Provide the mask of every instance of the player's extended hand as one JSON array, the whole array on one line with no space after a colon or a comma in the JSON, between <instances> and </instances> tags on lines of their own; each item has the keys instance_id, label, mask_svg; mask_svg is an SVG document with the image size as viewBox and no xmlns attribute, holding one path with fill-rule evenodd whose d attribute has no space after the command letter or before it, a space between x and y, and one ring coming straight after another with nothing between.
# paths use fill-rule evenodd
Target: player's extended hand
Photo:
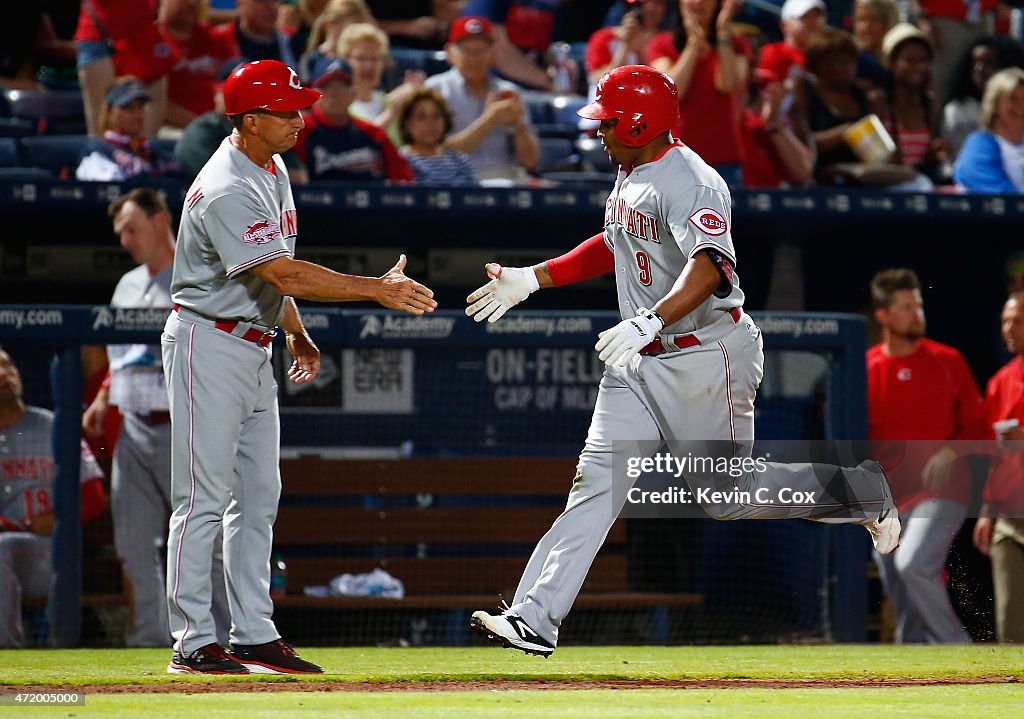
<instances>
[{"instance_id":1,"label":"player's extended hand","mask_svg":"<svg viewBox=\"0 0 1024 719\"><path fill-rule=\"evenodd\" d=\"M287 373L290 380L297 384L301 384L313 380L318 374L320 367L320 352L307 333L286 333L286 347L293 357L293 362Z\"/></svg>"},{"instance_id":2,"label":"player's extended hand","mask_svg":"<svg viewBox=\"0 0 1024 719\"><path fill-rule=\"evenodd\" d=\"M641 307L637 316L623 320L616 325L600 333L595 348L599 353L599 359L612 366L625 367L640 350L654 340L664 325L662 319L654 312Z\"/></svg>"},{"instance_id":3,"label":"player's extended hand","mask_svg":"<svg viewBox=\"0 0 1024 719\"><path fill-rule=\"evenodd\" d=\"M944 488L950 479L953 467L957 457L956 452L949 447L943 447L928 460L922 472L923 485L931 491L937 492Z\"/></svg>"},{"instance_id":4,"label":"player's extended hand","mask_svg":"<svg viewBox=\"0 0 1024 719\"><path fill-rule=\"evenodd\" d=\"M378 289L377 302L386 308L399 310L416 315L434 311L438 303L433 299L434 294L432 290L404 275L404 269L407 263L407 257L402 253L396 265L380 278L381 285Z\"/></svg>"},{"instance_id":5,"label":"player's extended hand","mask_svg":"<svg viewBox=\"0 0 1024 719\"><path fill-rule=\"evenodd\" d=\"M509 309L526 299L533 292L540 288L534 269L529 267L503 267L496 263L485 264L485 270L491 281L479 288L467 297L468 306L465 311L467 315L472 317L478 322L486 319L491 323L498 321Z\"/></svg>"}]
</instances>

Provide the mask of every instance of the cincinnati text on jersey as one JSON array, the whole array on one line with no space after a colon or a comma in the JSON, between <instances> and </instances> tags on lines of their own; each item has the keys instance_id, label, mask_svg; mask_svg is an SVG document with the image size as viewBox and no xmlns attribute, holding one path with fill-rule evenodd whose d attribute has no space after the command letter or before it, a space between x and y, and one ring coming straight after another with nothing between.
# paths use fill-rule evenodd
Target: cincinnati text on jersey
<instances>
[{"instance_id":1,"label":"cincinnati text on jersey","mask_svg":"<svg viewBox=\"0 0 1024 719\"><path fill-rule=\"evenodd\" d=\"M604 224L606 228L614 224L621 226L626 233L642 240L646 240L660 244L659 235L656 218L645 214L630 206L624 199L610 196L607 201Z\"/></svg>"}]
</instances>

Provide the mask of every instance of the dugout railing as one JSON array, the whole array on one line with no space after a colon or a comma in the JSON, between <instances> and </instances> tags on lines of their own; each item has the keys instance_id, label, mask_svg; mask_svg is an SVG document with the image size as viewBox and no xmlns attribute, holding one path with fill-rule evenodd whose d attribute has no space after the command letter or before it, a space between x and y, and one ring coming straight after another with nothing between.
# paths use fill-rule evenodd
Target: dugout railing
<instances>
[{"instance_id":1,"label":"dugout railing","mask_svg":"<svg viewBox=\"0 0 1024 719\"><path fill-rule=\"evenodd\" d=\"M616 319L613 313L517 312L496 325L478 324L454 310L417 318L380 311L356 311L305 307L303 318L326 358L321 383L300 393L282 383L282 468L284 489L275 545L290 568L288 594L278 600L280 619L297 633L352 615L363 633L348 633L360 641L402 640L412 625L425 643L457 643L464 639L461 614L511 590L534 543L558 512L570 482L574 456L582 445L600 372L592 357L593 336ZM608 613L640 608L638 641L722 640L726 635L702 631L696 622L726 621L742 627L750 605L770 607L750 621L777 625L779 634L858 642L866 638L868 541L864 530L793 522L713 523L702 529L707 573L688 592L668 584L670 591L654 591L643 577L667 559L645 555L634 531L619 521L576 607L597 626ZM75 647L82 633L82 538L78 522L77 463L81 413L80 345L157 340L167 313L153 310L118 310L103 306L38 306L0 305L0 341L15 354L36 358L30 365L37 372L51 358L57 472L54 565L56 576L49 614L54 644ZM850 314L754 313L765 337L766 371L756 419L759 435L768 439L856 439L865 431L864 319ZM336 571L356 571L384 566L408 586L404 604L379 600L305 596L305 586L329 583ZM576 637L621 640L622 633L594 631ZM754 630L736 629L738 638L770 639ZM284 368L283 346L275 349L278 373Z\"/></svg>"}]
</instances>

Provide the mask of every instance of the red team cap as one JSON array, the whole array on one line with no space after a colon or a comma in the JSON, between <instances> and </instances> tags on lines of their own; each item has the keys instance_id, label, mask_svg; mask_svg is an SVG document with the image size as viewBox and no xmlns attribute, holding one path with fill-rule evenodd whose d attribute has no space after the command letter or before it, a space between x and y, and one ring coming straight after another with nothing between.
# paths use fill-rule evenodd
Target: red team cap
<instances>
[{"instance_id":1,"label":"red team cap","mask_svg":"<svg viewBox=\"0 0 1024 719\"><path fill-rule=\"evenodd\" d=\"M578 116L595 120L619 119L615 129L616 136L625 145L632 147L643 146L661 134L672 129L677 122L679 114L679 97L675 82L667 74L645 65L627 65L609 71L597 84L595 100L577 111Z\"/></svg>"},{"instance_id":2,"label":"red team cap","mask_svg":"<svg viewBox=\"0 0 1024 719\"><path fill-rule=\"evenodd\" d=\"M232 72L225 81L223 91L226 115L231 116L246 113L257 109L286 112L302 110L311 106L323 96L318 90L303 87L296 72L286 64L275 60L261 60L244 64Z\"/></svg>"},{"instance_id":3,"label":"red team cap","mask_svg":"<svg viewBox=\"0 0 1024 719\"><path fill-rule=\"evenodd\" d=\"M454 43L466 37L482 37L488 40L493 40L493 29L491 23L487 18L476 16L464 16L456 19L450 28L448 40L449 43Z\"/></svg>"}]
</instances>

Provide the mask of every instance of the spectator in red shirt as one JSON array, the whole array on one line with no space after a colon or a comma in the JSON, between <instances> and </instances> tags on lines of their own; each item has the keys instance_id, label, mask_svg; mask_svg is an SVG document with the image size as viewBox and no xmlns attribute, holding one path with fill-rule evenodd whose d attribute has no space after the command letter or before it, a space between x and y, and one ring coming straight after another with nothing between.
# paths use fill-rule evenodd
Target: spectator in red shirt
<instances>
[{"instance_id":1,"label":"spectator in red shirt","mask_svg":"<svg viewBox=\"0 0 1024 719\"><path fill-rule=\"evenodd\" d=\"M743 183L745 187L760 188L800 187L808 184L811 178L814 159L809 147L795 135L783 110L786 100L787 92L782 83L765 71L756 70L756 82L751 87L752 102L745 103L741 128L743 144Z\"/></svg>"},{"instance_id":2,"label":"spectator in red shirt","mask_svg":"<svg viewBox=\"0 0 1024 719\"><path fill-rule=\"evenodd\" d=\"M811 36L825 28L826 24L826 6L822 0L786 0L782 7L780 24L783 35L783 41L764 45L761 49L759 68L770 71L774 76L784 81L801 74L805 63L804 52Z\"/></svg>"},{"instance_id":3,"label":"spectator in red shirt","mask_svg":"<svg viewBox=\"0 0 1024 719\"><path fill-rule=\"evenodd\" d=\"M999 642L1024 643L1024 453L1024 329L1024 292L1018 291L1010 295L1003 307L1001 318L1001 331L1006 347L1015 357L993 376L987 385L986 400L989 421L993 424L993 435L1005 451L992 465L984 493L984 503L973 532L974 545L982 554L990 557L994 590L996 631Z\"/></svg>"},{"instance_id":4,"label":"spectator in red shirt","mask_svg":"<svg viewBox=\"0 0 1024 719\"><path fill-rule=\"evenodd\" d=\"M667 12L667 0L632 0L619 25L601 28L594 32L588 40L585 58L585 62L590 88L593 89L604 74L617 67L634 64L642 64L647 60L646 49L651 40L657 35Z\"/></svg>"},{"instance_id":5,"label":"spectator in red shirt","mask_svg":"<svg viewBox=\"0 0 1024 719\"><path fill-rule=\"evenodd\" d=\"M554 38L558 0L468 0L462 9L462 17L484 17L490 21L494 40L495 58L494 65L502 76L518 84L542 90L553 90L553 80L542 66L545 52Z\"/></svg>"},{"instance_id":6,"label":"spectator in red shirt","mask_svg":"<svg viewBox=\"0 0 1024 719\"><path fill-rule=\"evenodd\" d=\"M896 617L896 642L967 643L970 639L953 610L941 574L950 546L965 518L970 495L970 470L966 462L957 462L956 441L982 439L986 434L984 403L964 358L953 348L925 338L926 326L919 280L911 269L889 269L876 274L870 285L875 317L882 329L882 341L867 352L868 396L868 435L887 474L904 525L900 547L889 556L874 555Z\"/></svg>"},{"instance_id":7,"label":"spectator in red shirt","mask_svg":"<svg viewBox=\"0 0 1024 719\"><path fill-rule=\"evenodd\" d=\"M162 34L178 56L178 60L168 78L168 103L166 123L172 126L182 128L198 116L214 109L214 95L215 75L219 67L233 55L234 49L230 38L214 33L211 27L199 20L204 0L162 0L158 20Z\"/></svg>"},{"instance_id":8,"label":"spectator in red shirt","mask_svg":"<svg viewBox=\"0 0 1024 719\"><path fill-rule=\"evenodd\" d=\"M744 38L732 35L731 19L740 4L735 0L678 0L682 19L675 31L660 34L652 40L647 50L649 64L671 76L677 85L680 99L680 119L673 131L674 136L689 146L718 171L731 186L741 185L741 143L739 123L740 113L739 102L746 85L749 71L750 46Z\"/></svg>"},{"instance_id":9,"label":"spectator in red shirt","mask_svg":"<svg viewBox=\"0 0 1024 719\"><path fill-rule=\"evenodd\" d=\"M144 133L152 138L163 124L167 101L167 75L174 63L173 53L155 26L156 0L82 0L75 38L79 81L83 96L84 111L89 135L98 136L102 133L100 118L107 90L118 76L132 75L145 82L151 100L146 110Z\"/></svg>"}]
</instances>

